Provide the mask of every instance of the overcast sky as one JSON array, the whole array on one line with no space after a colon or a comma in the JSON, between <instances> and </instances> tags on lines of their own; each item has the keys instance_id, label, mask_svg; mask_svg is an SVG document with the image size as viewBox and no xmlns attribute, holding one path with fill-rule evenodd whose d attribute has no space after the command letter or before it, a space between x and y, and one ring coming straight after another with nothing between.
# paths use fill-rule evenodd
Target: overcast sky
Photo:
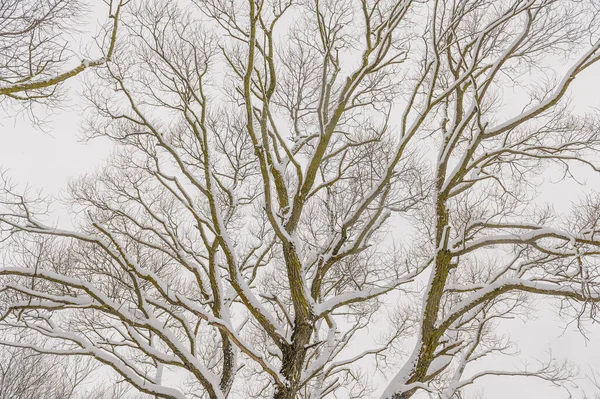
<instances>
[{"instance_id":1,"label":"overcast sky","mask_svg":"<svg viewBox=\"0 0 600 399\"><path fill-rule=\"evenodd\" d=\"M46 194L60 195L69 180L101 167L110 151L110 145L105 141L98 140L87 144L79 141L82 135L82 112L84 104L81 100L81 79L68 83L69 96L60 109L50 116L45 131L38 129L25 117L3 117L0 121L1 146L0 151L0 167L16 182L27 184L34 189L42 189ZM594 368L600 371L600 325L588 325L588 340L575 331L575 325L570 325L564 332L565 323L550 311L547 303L540 303L538 320L530 320L525 324L518 320L506 322L504 327L519 344L521 355L512 359L514 365L522 365L523 359L545 358L547 349L552 348L553 356L568 358L581 366L583 374ZM490 399L507 397L537 399L548 398L567 398L565 391L549 387L547 383L505 378L488 378L479 385ZM580 111L600 108L600 65L592 68L577 78L570 93L573 104ZM567 210L569 204L578 194L587 190L600 190L600 179L590 174L586 179L586 185L568 184L547 184L543 190L545 200L554 204L557 210ZM574 391L574 398L581 397ZM59 218L67 217L60 213ZM530 365L535 368L535 361ZM553 176L548 175L549 182ZM590 385L583 381L582 385Z\"/></svg>"}]
</instances>

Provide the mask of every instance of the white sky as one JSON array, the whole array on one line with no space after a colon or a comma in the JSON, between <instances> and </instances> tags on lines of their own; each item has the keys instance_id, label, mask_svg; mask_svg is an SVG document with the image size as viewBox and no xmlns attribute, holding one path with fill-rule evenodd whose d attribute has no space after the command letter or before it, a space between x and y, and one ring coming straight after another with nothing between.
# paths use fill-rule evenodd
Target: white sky
<instances>
[{"instance_id":1,"label":"white sky","mask_svg":"<svg viewBox=\"0 0 600 399\"><path fill-rule=\"evenodd\" d=\"M15 182L26 183L34 189L43 189L46 194L58 195L66 186L68 180L100 167L110 152L110 145L105 141L97 140L87 144L81 143L82 104L79 99L81 81L80 77L68 83L69 99L49 119L47 132L43 132L31 125L27 119L1 117L5 111L0 109L0 169L6 171ZM538 319L525 322L509 321L503 327L519 345L522 355L513 359L513 364L520 366L523 359L545 358L547 349L551 348L556 357L565 357L581 365L582 373L589 372L590 368L600 371L600 325L589 325L588 341L571 326L563 333L565 323L548 310L548 306L542 303ZM564 390L549 387L546 382L503 377L482 379L477 388L483 390L489 399L509 398L555 399L568 397ZM600 109L600 64L577 77L569 94L578 111L596 107ZM556 206L557 210L564 210L577 194L591 189L600 190L600 178L590 175L585 186L573 184L551 185L544 187L544 197ZM101 8L97 15L99 21L103 16ZM574 399L582 396L574 392ZM582 380L581 385L590 385ZM536 362L531 362L533 368Z\"/></svg>"}]
</instances>

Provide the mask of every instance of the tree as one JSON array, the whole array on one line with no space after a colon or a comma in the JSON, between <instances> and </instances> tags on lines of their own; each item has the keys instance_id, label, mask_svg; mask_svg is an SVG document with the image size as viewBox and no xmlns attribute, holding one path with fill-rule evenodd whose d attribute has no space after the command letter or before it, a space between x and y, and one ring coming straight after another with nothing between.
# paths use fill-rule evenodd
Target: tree
<instances>
[{"instance_id":1,"label":"tree","mask_svg":"<svg viewBox=\"0 0 600 399\"><path fill-rule=\"evenodd\" d=\"M470 1L355 0L304 1L184 0L132 3L121 17L123 33L109 65L98 71L86 94L93 107L89 116L89 137L111 137L118 149L105 170L72 183L69 194L77 228L68 230L44 222L47 204L5 180L0 218L6 255L0 270L2 324L13 332L32 331L49 340L47 345L26 345L42 353L89 356L105 364L141 392L161 398L278 398L368 397L370 372L380 368L388 380L381 399L409 398L423 392L441 398L463 398L466 388L490 375L538 377L557 384L572 378L574 368L551 357L537 368L483 369L481 359L511 355L511 341L494 330L504 317L529 315L532 296L555 298L564 315L582 321L595 317L599 295L600 197L592 191L574 205L572 214L559 214L536 199L545 171L565 180L574 179L585 168L598 173L599 117L570 109L566 97L573 80L600 60L597 12L593 1L523 0ZM373 328L388 333L374 337Z\"/></svg>"},{"instance_id":2,"label":"tree","mask_svg":"<svg viewBox=\"0 0 600 399\"><path fill-rule=\"evenodd\" d=\"M66 358L53 355L44 355L28 349L23 349L18 346L0 346L0 399L7 399L115 399L128 399L143 398L139 396L127 395L132 387L128 385L118 383L109 385L104 382L95 381L92 388L85 389L85 384L90 385L92 377L99 368L92 358L70 357Z\"/></svg>"},{"instance_id":3,"label":"tree","mask_svg":"<svg viewBox=\"0 0 600 399\"><path fill-rule=\"evenodd\" d=\"M75 399L76 390L94 369L90 359L71 359L73 362L65 362L62 357L42 355L30 350L22 350L16 346L9 347L1 346L0 351L0 399L27 399L31 398L48 399Z\"/></svg>"},{"instance_id":4,"label":"tree","mask_svg":"<svg viewBox=\"0 0 600 399\"><path fill-rule=\"evenodd\" d=\"M3 0L0 4L0 100L8 98L23 103L41 102L53 99L60 84L89 68L104 65L110 60L115 45L119 16L123 2L110 0L108 4L110 9L110 17L113 21L107 35L103 57L98 59L84 59L75 67L67 66L72 57L68 42L69 34L73 32L87 6L79 0Z\"/></svg>"},{"instance_id":5,"label":"tree","mask_svg":"<svg viewBox=\"0 0 600 399\"><path fill-rule=\"evenodd\" d=\"M1 0L0 5L0 104L18 104L27 107L36 103L53 104L59 97L58 88L63 82L87 69L103 65L110 61L115 42L122 1L108 3L113 19L103 57L95 60L83 59L79 66L69 67L71 50L69 44L69 35L75 32L81 17L87 8L86 4L78 0ZM0 346L0 398L21 399L36 398L75 399L75 390L94 369L89 359L64 359L54 356L43 356L30 350L21 350L16 346L8 347ZM37 121L37 115L32 115Z\"/></svg>"}]
</instances>

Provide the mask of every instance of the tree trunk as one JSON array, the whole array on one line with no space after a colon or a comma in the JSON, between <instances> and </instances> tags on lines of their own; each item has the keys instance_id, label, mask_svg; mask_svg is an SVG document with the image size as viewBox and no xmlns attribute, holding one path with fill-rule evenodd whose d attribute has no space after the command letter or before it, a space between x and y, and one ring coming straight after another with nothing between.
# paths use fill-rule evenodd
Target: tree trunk
<instances>
[{"instance_id":1,"label":"tree trunk","mask_svg":"<svg viewBox=\"0 0 600 399\"><path fill-rule=\"evenodd\" d=\"M273 399L295 399L297 393L300 388L300 381L307 350L312 334L313 328L311 323L305 321L302 323L297 323L292 336L292 343L283 347L283 358L281 372L288 382L287 386L279 386L274 395Z\"/></svg>"}]
</instances>

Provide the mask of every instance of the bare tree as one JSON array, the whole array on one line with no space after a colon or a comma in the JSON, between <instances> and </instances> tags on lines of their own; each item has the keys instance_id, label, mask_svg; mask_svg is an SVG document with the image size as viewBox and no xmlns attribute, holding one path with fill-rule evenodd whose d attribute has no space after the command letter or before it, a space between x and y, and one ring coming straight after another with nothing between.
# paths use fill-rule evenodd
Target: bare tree
<instances>
[{"instance_id":1,"label":"bare tree","mask_svg":"<svg viewBox=\"0 0 600 399\"><path fill-rule=\"evenodd\" d=\"M92 357L64 356L41 354L26 347L33 343L23 337L13 337L13 344L9 346L0 346L0 399L143 399L149 397L131 392L133 386L119 381L111 381L104 377L97 378L102 371L97 362Z\"/></svg>"},{"instance_id":2,"label":"bare tree","mask_svg":"<svg viewBox=\"0 0 600 399\"><path fill-rule=\"evenodd\" d=\"M574 205L572 215L559 214L535 199L545 170L555 171L558 178L573 179L583 166L595 174L600 143L598 115L575 113L565 99L572 81L600 60L595 1L535 0L332 0L324 1L184 0L139 2L122 14L124 37L86 94L95 109L89 116L89 137L110 137L119 148L104 171L72 183L70 192L77 228L68 231L43 222L47 204L5 182L0 219L6 256L0 269L1 323L13 332L30 331L48 339L48 344L27 346L42 353L90 356L110 367L141 392L165 399L247 397L278 399L340 397L364 398L376 394L368 380L376 368L388 378L381 399L409 398L420 391L436 398L462 398L467 388L491 375L540 378L558 385L571 379L576 369L551 357L536 366L494 370L481 367L481 359L515 354L510 339L495 332L502 319L513 316L529 317L532 295L557 299L563 313L580 321L595 317L599 293L600 197L593 192Z\"/></svg>"},{"instance_id":3,"label":"bare tree","mask_svg":"<svg viewBox=\"0 0 600 399\"><path fill-rule=\"evenodd\" d=\"M71 66L73 55L69 45L69 35L73 33L81 23L81 18L88 6L80 0L3 0L0 4L0 100L8 98L26 103L47 101L55 97L58 86L63 82L89 68L103 65L110 60L115 45L119 17L123 1L108 1L112 23L104 40L103 57L96 59L82 59L77 66Z\"/></svg>"},{"instance_id":4,"label":"bare tree","mask_svg":"<svg viewBox=\"0 0 600 399\"><path fill-rule=\"evenodd\" d=\"M28 399L32 398L49 399L74 399L76 395L76 390L94 370L92 359L73 358L68 361L60 357L40 354L30 350L23 350L17 346L7 347L3 345L0 349L0 399Z\"/></svg>"}]
</instances>

